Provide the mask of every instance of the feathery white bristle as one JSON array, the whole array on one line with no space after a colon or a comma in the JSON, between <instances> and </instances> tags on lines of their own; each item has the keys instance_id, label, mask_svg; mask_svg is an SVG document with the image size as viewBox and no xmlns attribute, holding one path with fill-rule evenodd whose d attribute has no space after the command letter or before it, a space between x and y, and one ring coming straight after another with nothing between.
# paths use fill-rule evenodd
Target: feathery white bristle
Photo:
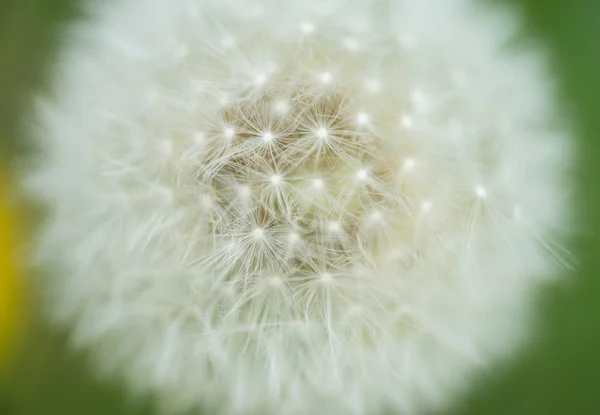
<instances>
[{"instance_id":1,"label":"feathery white bristle","mask_svg":"<svg viewBox=\"0 0 600 415\"><path fill-rule=\"evenodd\" d=\"M569 263L569 254L559 243L570 222L569 144L562 130L549 128L557 118L553 95L538 51L511 53L506 47L514 32L511 14L478 14L470 0L293 1L289 0L110 0L92 3L90 17L65 49L57 69L52 98L41 105L34 137L41 150L40 163L24 175L23 184L52 207L36 253L41 264L53 264L58 270L49 283L54 315L73 330L76 342L95 351L101 370L119 373L137 390L153 391L169 414L200 407L227 414L363 414L387 411L416 414L449 404L467 383L473 370L514 349L526 325L531 286Z\"/></svg>"}]
</instances>

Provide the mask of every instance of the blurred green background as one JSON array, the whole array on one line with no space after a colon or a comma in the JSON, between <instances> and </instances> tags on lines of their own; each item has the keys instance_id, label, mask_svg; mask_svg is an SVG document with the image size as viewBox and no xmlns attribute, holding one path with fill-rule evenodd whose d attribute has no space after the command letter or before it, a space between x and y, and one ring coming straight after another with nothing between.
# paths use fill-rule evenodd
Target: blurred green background
<instances>
[{"instance_id":1,"label":"blurred green background","mask_svg":"<svg viewBox=\"0 0 600 415\"><path fill-rule=\"evenodd\" d=\"M600 0L506 0L522 10L526 18L526 34L535 39L540 39L549 46L554 70L566 106L575 118L578 140L583 151L579 168L579 204L585 227L571 248L582 262L573 283L549 288L540 299L541 316L538 327L542 334L534 343L515 359L499 364L496 370L480 378L474 391L453 410L442 415L570 415L600 415L600 110ZM9 376L0 386L0 415L152 414L151 405L132 403L119 385L93 380L88 373L85 357L68 350L64 336L47 329L37 318L32 318ZM32 89L43 86L45 70L60 42L57 30L76 16L76 0L0 0L0 152L8 159L19 152L18 131L19 118L28 103L27 98Z\"/></svg>"}]
</instances>

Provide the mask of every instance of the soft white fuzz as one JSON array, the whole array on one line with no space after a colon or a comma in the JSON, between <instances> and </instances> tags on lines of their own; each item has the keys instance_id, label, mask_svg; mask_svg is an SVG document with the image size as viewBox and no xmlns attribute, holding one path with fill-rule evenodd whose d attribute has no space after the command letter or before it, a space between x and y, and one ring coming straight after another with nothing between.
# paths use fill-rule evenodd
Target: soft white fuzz
<instances>
[{"instance_id":1,"label":"soft white fuzz","mask_svg":"<svg viewBox=\"0 0 600 415\"><path fill-rule=\"evenodd\" d=\"M91 348L102 371L123 375L135 391L157 394L168 413L202 407L226 414L332 414L417 413L446 404L466 385L472 372L512 349L525 329L534 286L559 270L565 257L554 232L568 226L568 143L558 128L558 116L543 64L536 51L510 52L507 45L515 31L513 16L498 12L484 13L465 0L111 0L92 3L90 18L74 29L57 70L51 95L41 103L35 135L41 156L25 178L28 188L52 208L38 248L40 263L54 270L47 283L56 318L72 330L77 344Z\"/></svg>"}]
</instances>

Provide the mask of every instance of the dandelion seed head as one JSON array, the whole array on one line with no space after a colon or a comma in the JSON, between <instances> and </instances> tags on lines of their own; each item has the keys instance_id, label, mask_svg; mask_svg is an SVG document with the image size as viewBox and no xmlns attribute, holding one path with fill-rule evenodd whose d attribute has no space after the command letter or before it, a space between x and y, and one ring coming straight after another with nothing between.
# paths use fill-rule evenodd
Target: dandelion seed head
<instances>
[{"instance_id":1,"label":"dandelion seed head","mask_svg":"<svg viewBox=\"0 0 600 415\"><path fill-rule=\"evenodd\" d=\"M556 124L556 101L536 50L514 54L504 44L513 36L513 21L503 14L474 18L471 0L382 1L383 7L371 7L368 0L155 1L109 0L92 7L87 23L93 36L74 37L63 53L51 94L37 109L33 139L42 154L20 177L27 194L48 204L47 226L37 234L35 261L57 272L49 281L49 314L72 331L77 344L93 351L101 370L122 375L134 390L148 390L159 397L170 414L197 408L228 414L317 413L325 408L333 415L393 412L418 414L449 405L481 366L511 351L526 330L531 288L544 275L556 275L571 257L561 245L570 213L568 131L547 127Z\"/></svg>"}]
</instances>

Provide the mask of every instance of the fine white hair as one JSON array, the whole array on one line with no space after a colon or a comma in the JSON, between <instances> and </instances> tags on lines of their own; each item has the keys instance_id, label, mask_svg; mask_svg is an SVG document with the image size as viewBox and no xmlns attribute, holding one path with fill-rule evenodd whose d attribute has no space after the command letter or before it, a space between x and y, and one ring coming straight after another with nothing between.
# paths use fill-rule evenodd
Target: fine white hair
<instances>
[{"instance_id":1,"label":"fine white hair","mask_svg":"<svg viewBox=\"0 0 600 415\"><path fill-rule=\"evenodd\" d=\"M55 321L71 330L74 343L91 351L100 371L124 378L133 391L155 395L167 413L204 408L226 414L416 414L448 405L469 385L472 374L515 349L527 330L536 287L569 266L569 254L561 245L570 228L572 149L542 51L513 43L519 26L514 15L500 9L486 10L467 0L110 0L89 2L88 16L70 30L52 78L51 92L40 98L31 132L39 154L23 173L24 188L47 205L48 218L37 236L35 262L50 271L44 286Z\"/></svg>"}]
</instances>

